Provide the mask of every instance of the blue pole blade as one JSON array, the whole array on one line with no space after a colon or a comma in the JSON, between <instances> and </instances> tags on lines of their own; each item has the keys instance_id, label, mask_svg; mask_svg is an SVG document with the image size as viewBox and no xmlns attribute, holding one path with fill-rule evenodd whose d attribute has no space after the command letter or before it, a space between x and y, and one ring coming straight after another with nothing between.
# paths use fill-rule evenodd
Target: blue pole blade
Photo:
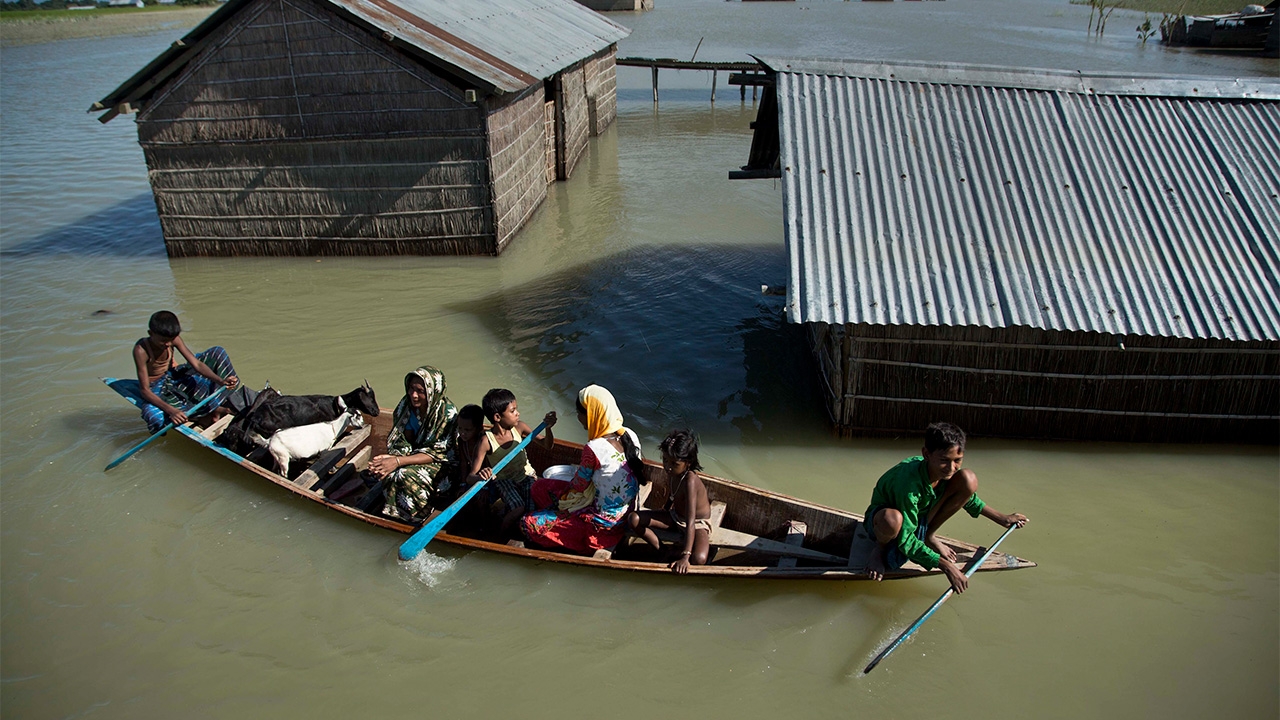
<instances>
[{"instance_id":1,"label":"blue pole blade","mask_svg":"<svg viewBox=\"0 0 1280 720\"><path fill-rule=\"evenodd\" d=\"M168 422L158 431L111 462L104 468L104 472L108 471L117 466L142 449L176 425L172 422ZM206 404L218 397L222 395L224 388L220 388L211 395L185 411L189 417Z\"/></svg>"},{"instance_id":2,"label":"blue pole blade","mask_svg":"<svg viewBox=\"0 0 1280 720\"><path fill-rule=\"evenodd\" d=\"M413 560L425 547L466 504L473 497L486 485L488 481L479 481L451 505L416 531L399 547L399 558L403 561ZM492 470L492 476L495 476L537 436L547 427L544 421L536 427L531 433L521 440L519 444L496 464Z\"/></svg>"},{"instance_id":3,"label":"blue pole blade","mask_svg":"<svg viewBox=\"0 0 1280 720\"><path fill-rule=\"evenodd\" d=\"M933 604L932 606L904 631L885 649L874 658L863 671L863 674L869 673L875 667L923 624L954 592L953 588L949 587ZM1011 532L1019 527L1015 524L1009 527L991 547L975 562L971 566L969 570L965 573L965 577L971 577Z\"/></svg>"}]
</instances>

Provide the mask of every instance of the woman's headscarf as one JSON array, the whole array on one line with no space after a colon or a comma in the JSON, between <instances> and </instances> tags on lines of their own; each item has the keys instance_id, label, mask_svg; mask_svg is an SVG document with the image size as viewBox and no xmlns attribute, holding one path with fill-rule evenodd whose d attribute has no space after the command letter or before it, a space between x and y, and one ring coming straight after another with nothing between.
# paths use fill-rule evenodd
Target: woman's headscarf
<instances>
[{"instance_id":1,"label":"woman's headscarf","mask_svg":"<svg viewBox=\"0 0 1280 720\"><path fill-rule=\"evenodd\" d=\"M608 390L598 385L591 385L582 389L578 395L578 404L586 409L588 439L593 440L618 433L623 427L624 420L613 396Z\"/></svg>"},{"instance_id":2,"label":"woman's headscarf","mask_svg":"<svg viewBox=\"0 0 1280 720\"><path fill-rule=\"evenodd\" d=\"M586 410L589 441L621 433L624 429L624 420L613 396L607 389L597 385L590 385L579 391L578 404ZM593 505L596 495L596 487L592 482L582 492L571 491L564 494L560 499L558 507L561 512L573 513ZM627 458L627 465L632 475L637 478L643 477L643 468L638 446L628 434L622 434L619 438Z\"/></svg>"},{"instance_id":3,"label":"woman's headscarf","mask_svg":"<svg viewBox=\"0 0 1280 720\"><path fill-rule=\"evenodd\" d=\"M388 437L388 452L399 455L427 452L439 458L443 456L453 433L457 410L445 395L445 379L442 372L431 366L422 366L405 376L405 395L395 409L393 416L393 427ZM405 428L414 409L410 403L408 395L410 383L415 381L423 382L426 392L426 406L418 413L419 427L414 437L407 437Z\"/></svg>"}]
</instances>

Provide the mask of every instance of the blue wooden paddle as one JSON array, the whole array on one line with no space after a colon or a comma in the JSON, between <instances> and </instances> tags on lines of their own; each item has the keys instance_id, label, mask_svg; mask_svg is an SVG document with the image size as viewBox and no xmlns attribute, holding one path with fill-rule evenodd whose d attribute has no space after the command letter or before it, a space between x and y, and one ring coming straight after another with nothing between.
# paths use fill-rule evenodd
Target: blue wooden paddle
<instances>
[{"instance_id":1,"label":"blue wooden paddle","mask_svg":"<svg viewBox=\"0 0 1280 720\"><path fill-rule=\"evenodd\" d=\"M168 422L161 429L114 460L105 467L104 472L109 470L120 464L175 426L174 422ZM219 388L209 396L184 412L190 417L197 410L214 399L221 396L225 390L225 386Z\"/></svg>"},{"instance_id":2,"label":"blue wooden paddle","mask_svg":"<svg viewBox=\"0 0 1280 720\"><path fill-rule=\"evenodd\" d=\"M908 628L904 631L863 670L863 674L869 673L880 661L886 657L925 622L954 592L953 588L949 587L936 602ZM965 574L966 578L971 577L1007 536L1017 529L1018 525L1014 524L1007 529L977 561L973 563Z\"/></svg>"},{"instance_id":3,"label":"blue wooden paddle","mask_svg":"<svg viewBox=\"0 0 1280 720\"><path fill-rule=\"evenodd\" d=\"M447 508L420 528L399 547L399 558L403 561L409 561L416 557L444 526L487 484L488 480L482 480L472 485L462 496ZM547 427L544 421L518 443L516 447L498 462L492 469L491 477L496 477L499 472L528 445L530 441Z\"/></svg>"}]
</instances>

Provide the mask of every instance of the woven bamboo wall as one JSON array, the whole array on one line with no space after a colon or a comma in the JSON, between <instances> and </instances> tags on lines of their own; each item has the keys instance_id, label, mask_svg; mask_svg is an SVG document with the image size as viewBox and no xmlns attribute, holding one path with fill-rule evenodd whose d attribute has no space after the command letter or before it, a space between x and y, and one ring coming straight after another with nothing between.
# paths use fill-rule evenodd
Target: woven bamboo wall
<instances>
[{"instance_id":1,"label":"woven bamboo wall","mask_svg":"<svg viewBox=\"0 0 1280 720\"><path fill-rule=\"evenodd\" d=\"M1012 437L1181 442L1212 441L1274 443L1280 435L1280 342L1239 342L1108 335L1015 328L1006 329L848 325L843 327L816 323L808 325L833 420L843 435L918 433L930 422L945 419L976 435Z\"/></svg>"},{"instance_id":2,"label":"woven bamboo wall","mask_svg":"<svg viewBox=\"0 0 1280 720\"><path fill-rule=\"evenodd\" d=\"M557 125L557 178L563 180L569 179L579 160L586 150L589 137L588 114L583 62L560 72L555 101L559 115Z\"/></svg>"},{"instance_id":3,"label":"woven bamboo wall","mask_svg":"<svg viewBox=\"0 0 1280 720\"><path fill-rule=\"evenodd\" d=\"M594 136L602 134L616 118L617 113L616 52L616 44L589 59L584 64L585 91L588 103L588 114L590 134Z\"/></svg>"},{"instance_id":4,"label":"woven bamboo wall","mask_svg":"<svg viewBox=\"0 0 1280 720\"><path fill-rule=\"evenodd\" d=\"M557 164L556 160L557 154L556 143L557 121L556 105L554 101L546 101L544 105L544 121L546 149L545 161L546 183L550 185L556 181L557 171Z\"/></svg>"},{"instance_id":5,"label":"woven bamboo wall","mask_svg":"<svg viewBox=\"0 0 1280 720\"><path fill-rule=\"evenodd\" d=\"M521 97L490 113L487 120L489 163L492 181L493 210L497 236L497 249L499 253L547 196L546 167L546 134L544 90L540 84L533 87Z\"/></svg>"},{"instance_id":6,"label":"woven bamboo wall","mask_svg":"<svg viewBox=\"0 0 1280 720\"><path fill-rule=\"evenodd\" d=\"M497 251L491 204L484 111L462 100L462 91L312 0L265 0L249 5L217 31L206 48L138 116L138 130L170 255L453 254L491 254Z\"/></svg>"}]
</instances>

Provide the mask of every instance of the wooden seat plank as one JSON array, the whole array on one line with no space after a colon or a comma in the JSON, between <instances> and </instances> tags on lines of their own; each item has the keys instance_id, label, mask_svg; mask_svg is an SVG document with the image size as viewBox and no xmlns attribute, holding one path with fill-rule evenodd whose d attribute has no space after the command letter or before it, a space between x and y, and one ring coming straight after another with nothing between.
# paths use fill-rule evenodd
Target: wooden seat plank
<instances>
[{"instance_id":1,"label":"wooden seat plank","mask_svg":"<svg viewBox=\"0 0 1280 720\"><path fill-rule=\"evenodd\" d=\"M334 489L341 487L353 478L357 470L353 463L349 462L342 465L332 472L327 478L322 481L318 487L314 487L313 491L325 497L330 497Z\"/></svg>"},{"instance_id":2,"label":"wooden seat plank","mask_svg":"<svg viewBox=\"0 0 1280 720\"><path fill-rule=\"evenodd\" d=\"M292 480L294 484L305 489L311 489L320 481L321 477L327 477L332 469L343 459L345 452L342 448L335 447L321 453L313 464Z\"/></svg>"},{"instance_id":3,"label":"wooden seat plank","mask_svg":"<svg viewBox=\"0 0 1280 720\"><path fill-rule=\"evenodd\" d=\"M201 435L210 440L216 439L235 418L235 416L228 414L221 418L205 429L201 431Z\"/></svg>"},{"instance_id":4,"label":"wooden seat plank","mask_svg":"<svg viewBox=\"0 0 1280 720\"><path fill-rule=\"evenodd\" d=\"M330 470L339 462L346 457L369 436L371 431L369 427L365 426L349 433L339 440L328 450L320 454L319 459L310 467L298 475L292 482L296 485L303 488L310 489L316 485L322 477L327 477Z\"/></svg>"},{"instance_id":5,"label":"wooden seat plank","mask_svg":"<svg viewBox=\"0 0 1280 720\"><path fill-rule=\"evenodd\" d=\"M334 444L332 448L340 448L344 450L346 455L349 455L353 449L357 447L367 439L371 433L371 428L367 425L350 432Z\"/></svg>"},{"instance_id":6,"label":"wooden seat plank","mask_svg":"<svg viewBox=\"0 0 1280 720\"><path fill-rule=\"evenodd\" d=\"M713 534L711 539L713 545L728 547L772 555L791 556L808 559L841 564L846 564L846 559L823 552L790 545L786 543L759 537L745 533L720 528Z\"/></svg>"},{"instance_id":7,"label":"wooden seat plank","mask_svg":"<svg viewBox=\"0 0 1280 720\"><path fill-rule=\"evenodd\" d=\"M785 544L797 547L802 546L805 537L807 533L807 525L802 521L790 520L788 524L787 534L784 540ZM791 568L796 567L798 561L795 556L784 556L779 559L777 566L781 568Z\"/></svg>"},{"instance_id":8,"label":"wooden seat plank","mask_svg":"<svg viewBox=\"0 0 1280 720\"><path fill-rule=\"evenodd\" d=\"M353 465L355 472L364 472L367 468L372 455L372 447L365 446L347 461L346 465Z\"/></svg>"},{"instance_id":9,"label":"wooden seat plank","mask_svg":"<svg viewBox=\"0 0 1280 720\"><path fill-rule=\"evenodd\" d=\"M372 455L372 449L369 445L365 445L343 465L334 474L330 481L325 483L322 488L323 494L327 502L336 502L360 489L363 485L364 477L357 477L357 473L363 473L367 468Z\"/></svg>"}]
</instances>

